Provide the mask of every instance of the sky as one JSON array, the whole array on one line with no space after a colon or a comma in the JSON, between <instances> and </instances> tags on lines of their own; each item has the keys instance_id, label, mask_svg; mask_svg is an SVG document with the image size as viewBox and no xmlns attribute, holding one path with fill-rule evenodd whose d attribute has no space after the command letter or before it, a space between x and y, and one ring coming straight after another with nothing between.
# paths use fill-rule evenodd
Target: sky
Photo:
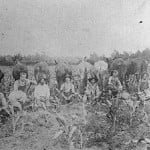
<instances>
[{"instance_id":1,"label":"sky","mask_svg":"<svg viewBox=\"0 0 150 150\"><path fill-rule=\"evenodd\" d=\"M150 48L150 0L0 0L0 54L14 54L19 52L23 54L33 54L37 52L43 52L47 55L52 56L87 56L94 52L100 55L107 55L112 54L113 50L133 52L137 50L142 50L146 48ZM141 23L138 21L144 21Z\"/></svg>"}]
</instances>

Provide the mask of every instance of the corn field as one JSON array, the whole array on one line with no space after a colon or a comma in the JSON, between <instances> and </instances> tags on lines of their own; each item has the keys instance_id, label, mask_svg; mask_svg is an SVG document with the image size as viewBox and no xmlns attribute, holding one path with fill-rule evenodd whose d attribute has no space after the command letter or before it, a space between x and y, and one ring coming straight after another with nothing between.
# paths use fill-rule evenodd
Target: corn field
<instances>
[{"instance_id":1,"label":"corn field","mask_svg":"<svg viewBox=\"0 0 150 150\"><path fill-rule=\"evenodd\" d=\"M108 93L105 91L102 92L101 97L97 100L93 100L92 96L88 102L84 100L85 96L79 93L73 96L73 102L65 105L61 103L61 95L59 91L56 87L56 76L55 67L49 67L50 75L50 82L49 87L51 92L51 96L49 100L50 105L43 109L36 110L34 107L34 101L32 95L33 90L32 87L30 92L31 96L29 97L30 101L29 105L25 106L23 110L13 114L9 112L9 116L4 118L1 115L0 132L0 149L5 150L60 150L66 149L71 150L94 150L98 149L103 150L136 150L141 143L138 141L142 140L146 143L144 143L147 147L149 146L150 132L150 113L149 109L150 104L149 100L145 100L142 94L136 92L136 90L131 93L124 91L114 98L110 97ZM3 90L6 97L7 97L13 89L14 80L12 76L12 67L1 67L1 69L5 75L1 87ZM34 66L28 66L29 79L34 79ZM75 75L77 70L77 66L72 66L72 74ZM2 119L6 121L2 124ZM131 88L135 89L135 87L129 86ZM81 72L78 74L81 75ZM144 141L148 141L147 143Z\"/></svg>"}]
</instances>

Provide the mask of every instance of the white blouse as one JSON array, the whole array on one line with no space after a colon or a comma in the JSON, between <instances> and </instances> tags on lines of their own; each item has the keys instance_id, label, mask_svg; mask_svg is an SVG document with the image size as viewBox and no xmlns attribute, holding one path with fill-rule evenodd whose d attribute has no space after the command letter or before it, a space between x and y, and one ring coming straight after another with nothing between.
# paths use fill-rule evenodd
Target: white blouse
<instances>
[{"instance_id":1,"label":"white blouse","mask_svg":"<svg viewBox=\"0 0 150 150\"><path fill-rule=\"evenodd\" d=\"M34 94L35 98L40 99L42 97L46 98L47 100L50 96L50 92L49 88L47 84L41 85L40 84L36 86L35 89Z\"/></svg>"}]
</instances>

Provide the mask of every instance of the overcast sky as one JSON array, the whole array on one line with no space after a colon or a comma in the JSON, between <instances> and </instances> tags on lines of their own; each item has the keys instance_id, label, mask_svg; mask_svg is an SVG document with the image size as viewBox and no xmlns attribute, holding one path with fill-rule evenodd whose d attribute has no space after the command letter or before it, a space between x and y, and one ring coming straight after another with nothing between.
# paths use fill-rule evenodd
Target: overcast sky
<instances>
[{"instance_id":1,"label":"overcast sky","mask_svg":"<svg viewBox=\"0 0 150 150\"><path fill-rule=\"evenodd\" d=\"M60 56L87 56L94 51L99 54L110 54L115 49L121 52L125 51L132 51L141 50L148 47L150 48L150 0L0 0L0 50L1 54L15 53L20 52L24 54L32 54L38 51L43 51L47 54L53 56L57 55ZM143 23L139 23L142 19Z\"/></svg>"}]
</instances>

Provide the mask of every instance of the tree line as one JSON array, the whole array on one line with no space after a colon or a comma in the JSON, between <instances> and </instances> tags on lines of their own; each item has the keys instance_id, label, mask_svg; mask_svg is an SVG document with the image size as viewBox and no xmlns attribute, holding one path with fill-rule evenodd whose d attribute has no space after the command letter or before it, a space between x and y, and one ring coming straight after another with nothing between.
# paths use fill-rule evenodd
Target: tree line
<instances>
[{"instance_id":1,"label":"tree line","mask_svg":"<svg viewBox=\"0 0 150 150\"><path fill-rule=\"evenodd\" d=\"M18 54L12 55L0 55L0 65L3 66L12 66L15 64L16 60L18 60L23 63L27 65L33 65L37 63L42 61L46 61L48 64L49 65L55 65L57 61L58 62L66 62L71 65L76 65L80 63L83 58L79 57L52 57L48 56L45 54L41 54L37 53L33 55L26 55L26 56L19 53ZM125 60L138 58L139 59L145 60L149 62L150 60L150 49L148 48L146 48L146 49L142 51L130 52L131 53L124 51L126 52L121 53L115 49L109 57L105 56L106 55L100 56L94 52L87 58L87 62L91 63L92 65L96 62L100 60L103 60L107 62L109 60L113 60L119 58L121 58Z\"/></svg>"}]
</instances>

